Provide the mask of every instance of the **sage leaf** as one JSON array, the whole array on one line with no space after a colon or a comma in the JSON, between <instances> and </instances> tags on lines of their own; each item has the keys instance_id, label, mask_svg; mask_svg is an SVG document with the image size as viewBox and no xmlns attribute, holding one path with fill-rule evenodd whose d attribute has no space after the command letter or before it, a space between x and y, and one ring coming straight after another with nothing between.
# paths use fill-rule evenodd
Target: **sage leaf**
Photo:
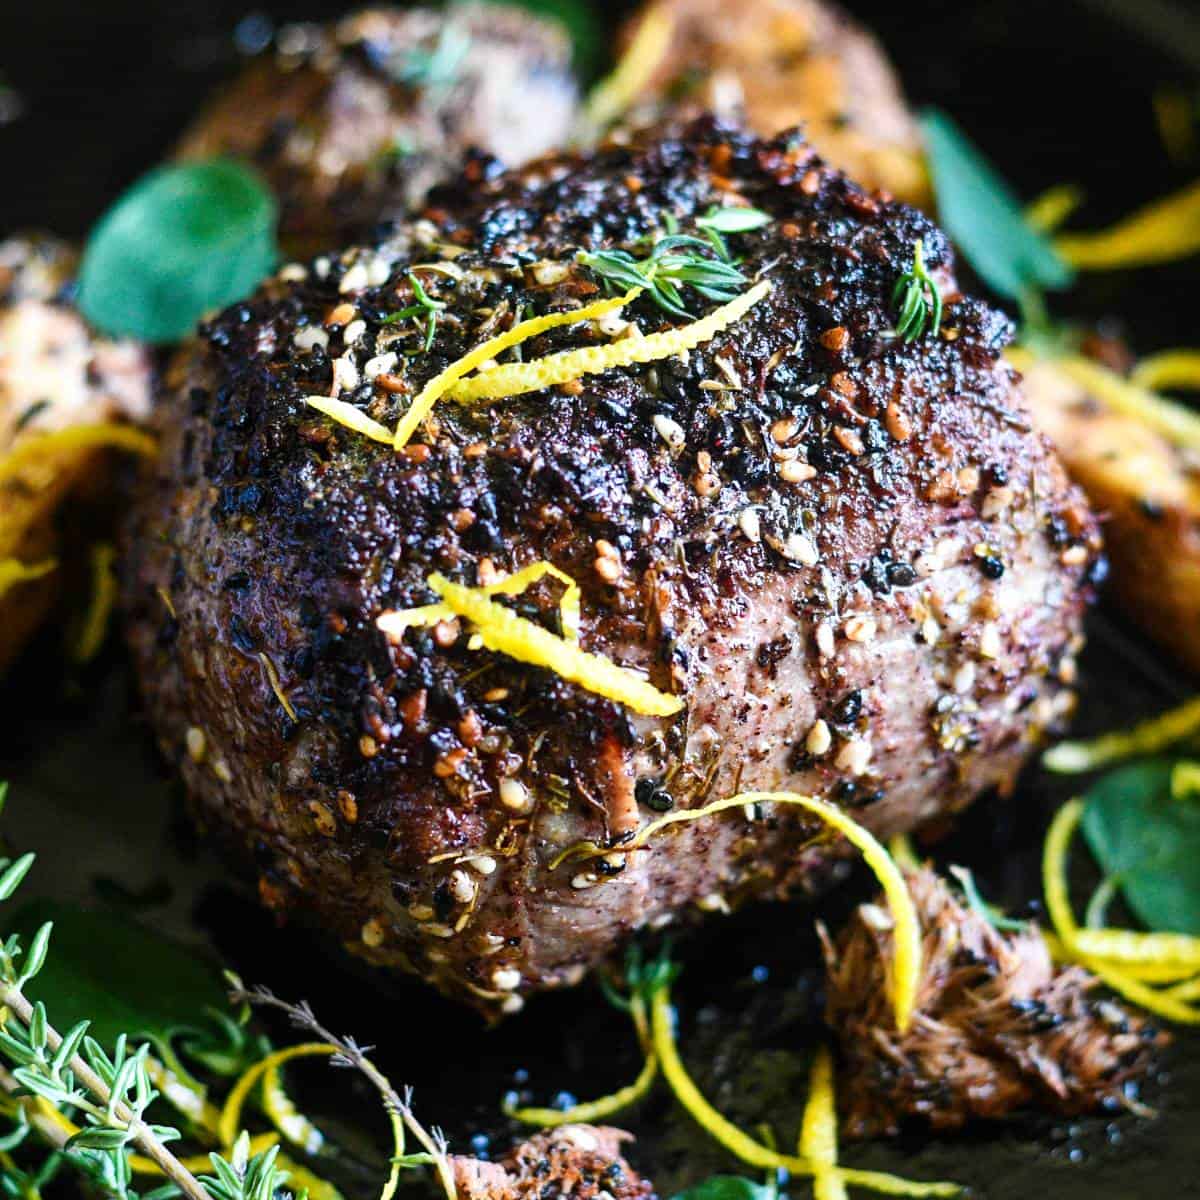
<instances>
[{"instance_id":1,"label":"sage leaf","mask_svg":"<svg viewBox=\"0 0 1200 1200\"><path fill-rule=\"evenodd\" d=\"M278 208L269 190L249 169L225 159L160 167L137 182L102 217L87 240L80 269L78 303L85 317L101 332L157 343L170 342L184 337L205 314L246 296L273 268L278 258L275 234Z\"/></svg>"},{"instance_id":2,"label":"sage leaf","mask_svg":"<svg viewBox=\"0 0 1200 1200\"><path fill-rule=\"evenodd\" d=\"M1177 932L1200 937L1200 796L1191 791L1172 794L1172 776L1177 764L1166 759L1125 766L1104 775L1088 792L1081 828L1086 842L1107 876L1114 880L1133 913L1151 930Z\"/></svg>"},{"instance_id":3,"label":"sage leaf","mask_svg":"<svg viewBox=\"0 0 1200 1200\"><path fill-rule=\"evenodd\" d=\"M976 273L997 293L1025 305L1040 291L1061 289L1072 283L1073 271L1047 237L1027 223L1016 194L950 116L939 110L929 109L922 114L921 126L936 196L940 222Z\"/></svg>"}]
</instances>

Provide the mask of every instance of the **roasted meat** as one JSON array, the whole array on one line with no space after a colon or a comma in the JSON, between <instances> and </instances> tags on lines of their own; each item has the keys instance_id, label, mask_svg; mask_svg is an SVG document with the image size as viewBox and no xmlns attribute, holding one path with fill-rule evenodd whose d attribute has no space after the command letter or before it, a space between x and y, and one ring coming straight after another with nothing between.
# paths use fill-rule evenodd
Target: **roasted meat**
<instances>
[{"instance_id":1,"label":"roasted meat","mask_svg":"<svg viewBox=\"0 0 1200 1200\"><path fill-rule=\"evenodd\" d=\"M281 237L293 254L340 247L376 223L408 212L432 185L457 170L469 149L482 152L479 171L491 169L489 155L516 165L566 142L578 98L570 70L570 43L562 27L520 9L487 3L467 3L441 9L368 9L329 26L297 25L281 29L273 48L222 93L183 139L178 152L184 159L231 155L248 160L262 171L281 202Z\"/></svg>"},{"instance_id":2,"label":"roasted meat","mask_svg":"<svg viewBox=\"0 0 1200 1200\"><path fill-rule=\"evenodd\" d=\"M203 328L175 365L160 409L163 454L135 509L127 581L129 633L150 715L167 755L181 766L199 821L243 850L269 904L304 907L370 960L414 970L490 1012L517 1010L524 992L573 983L633 934L750 896L783 896L813 880L832 852L811 845L815 826L793 807L750 806L714 821L674 826L647 850L623 857L619 844L655 814L755 788L827 794L885 836L965 805L984 788L1007 788L1030 750L1070 707L1069 679L1098 549L1095 521L1044 441L1030 431L1014 373L1001 358L1008 320L955 290L948 243L922 214L867 192L823 164L795 133L765 142L705 118L437 196L437 207L388 242L282 274ZM745 200L770 220L725 242L746 281L767 280L769 293L740 322L687 353L482 406L443 402L402 454L308 408L303 397L335 390L377 421L393 423L428 379L516 318L579 307L601 290L580 249L624 248L636 259L666 227L688 236L712 206ZM473 647L470 628L455 620L389 640L375 625L382 613L429 602L432 571L475 585L544 559L573 576L583 589L582 646L646 674L686 703L675 719L646 718L549 672ZM554 329L520 346L525 361L571 346L604 346L682 324L646 292L618 314ZM908 343L895 336L892 292L920 237L946 296L941 334ZM554 626L559 585L548 579L514 602L524 616ZM440 319L385 320L413 303L412 264ZM557 856L585 838L613 848L604 859L554 866ZM686 286L678 295L700 313L715 304Z\"/></svg>"},{"instance_id":3,"label":"roasted meat","mask_svg":"<svg viewBox=\"0 0 1200 1200\"><path fill-rule=\"evenodd\" d=\"M566 1125L540 1134L516 1146L500 1161L492 1162L461 1156L450 1157L457 1191L464 1200L556 1200L560 1197L570 1197L574 1200L652 1200L654 1188L628 1165L622 1154L622 1142L632 1141L632 1136L618 1129L580 1125Z\"/></svg>"},{"instance_id":4,"label":"roasted meat","mask_svg":"<svg viewBox=\"0 0 1200 1200\"><path fill-rule=\"evenodd\" d=\"M1031 1106L1071 1115L1125 1102L1125 1084L1142 1076L1167 1038L1162 1032L1115 1001L1092 994L1099 982L1081 967L1056 967L1037 928L1001 934L981 912L961 901L943 879L927 868L908 873L908 882L923 928L923 974L912 1025L904 1035L896 1033L887 985L893 944L886 909L876 905L861 906L835 945L825 938L828 979L827 1020L840 1041L843 1068L840 1092L844 1122L851 1136L864 1137L897 1132L901 1120L917 1118L940 1130L959 1128L971 1119L999 1119Z\"/></svg>"},{"instance_id":5,"label":"roasted meat","mask_svg":"<svg viewBox=\"0 0 1200 1200\"><path fill-rule=\"evenodd\" d=\"M622 41L629 46L646 16L670 20L673 29L666 51L653 71L634 109L709 109L725 117L743 119L764 137L803 123L806 137L826 160L868 187L885 188L910 203L926 205L931 197L918 131L887 58L873 36L838 7L823 0L650 0L625 29Z\"/></svg>"},{"instance_id":6,"label":"roasted meat","mask_svg":"<svg viewBox=\"0 0 1200 1200\"><path fill-rule=\"evenodd\" d=\"M130 341L115 342L95 334L71 306L69 288L77 258L65 244L49 238L14 238L0 243L0 562L12 565L0 568L0 670L6 668L51 609L58 591L58 568L33 574L57 560L61 523L80 528L78 513L63 514L66 501L84 489L103 493L108 483L106 451L92 447L62 449L16 466L7 456L42 434L119 419L141 421L150 414L151 368L147 352Z\"/></svg>"}]
</instances>

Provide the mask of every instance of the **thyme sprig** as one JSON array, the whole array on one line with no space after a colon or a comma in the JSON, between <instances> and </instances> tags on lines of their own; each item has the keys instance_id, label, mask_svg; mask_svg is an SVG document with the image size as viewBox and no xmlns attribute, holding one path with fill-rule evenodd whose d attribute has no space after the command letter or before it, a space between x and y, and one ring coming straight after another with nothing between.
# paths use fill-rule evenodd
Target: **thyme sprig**
<instances>
[{"instance_id":1,"label":"thyme sprig","mask_svg":"<svg viewBox=\"0 0 1200 1200\"><path fill-rule=\"evenodd\" d=\"M734 260L722 235L751 232L771 223L774 218L761 210L747 206L721 206L713 205L695 223L704 233L721 259L732 264Z\"/></svg>"},{"instance_id":2,"label":"thyme sprig","mask_svg":"<svg viewBox=\"0 0 1200 1200\"><path fill-rule=\"evenodd\" d=\"M384 324L394 324L410 318L421 318L424 326L424 352L429 353L436 330L439 314L447 308L446 302L438 301L429 296L417 276L410 272L408 276L408 281L413 291L415 299L414 303L384 317Z\"/></svg>"},{"instance_id":3,"label":"thyme sprig","mask_svg":"<svg viewBox=\"0 0 1200 1200\"><path fill-rule=\"evenodd\" d=\"M927 329L935 337L940 329L943 312L943 301L935 282L928 272L924 259L923 239L918 238L914 245L912 265L897 280L892 293L892 303L899 306L895 333L906 344L918 340Z\"/></svg>"},{"instance_id":4,"label":"thyme sprig","mask_svg":"<svg viewBox=\"0 0 1200 1200\"><path fill-rule=\"evenodd\" d=\"M668 234L654 243L647 257L639 259L625 250L580 251L576 260L599 276L607 293L613 295L637 286L645 289L645 294L667 313L687 320L693 315L685 304L680 288L686 285L711 302L726 303L734 299L749 280L733 263L711 256L715 246L709 241L689 235Z\"/></svg>"}]
</instances>

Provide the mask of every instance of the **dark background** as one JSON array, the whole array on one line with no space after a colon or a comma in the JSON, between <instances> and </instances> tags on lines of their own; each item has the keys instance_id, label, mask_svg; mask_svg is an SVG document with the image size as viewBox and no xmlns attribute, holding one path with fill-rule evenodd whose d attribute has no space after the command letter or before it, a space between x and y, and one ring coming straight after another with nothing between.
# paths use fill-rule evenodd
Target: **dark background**
<instances>
[{"instance_id":1,"label":"dark background","mask_svg":"<svg viewBox=\"0 0 1200 1200\"><path fill-rule=\"evenodd\" d=\"M416 1084L418 1113L446 1126L459 1150L509 1136L497 1107L504 1090L519 1084L540 1104L567 1088L586 1099L629 1081L639 1065L627 1024L590 987L541 1001L494 1033L416 983L363 973L301 929L277 929L178 820L175 786L148 743L118 645L82 676L61 681L53 633L0 688L0 776L12 783L4 830L20 848L40 851L32 888L66 901L96 906L111 880L136 893L165 880L170 896L142 918L218 955L244 974L294 999L309 998L331 1026L378 1046L377 1057L395 1081ZM1151 98L1158 87L1200 90L1200 6L1156 0L997 0L919 3L855 1L846 5L880 35L915 103L941 105L955 115L1027 198L1058 182L1080 182L1089 194L1079 224L1102 223L1195 178L1200 162L1171 162L1156 131ZM336 16L341 7L310 3L257 5L241 0L175 5L129 0L84 4L58 0L0 0L0 76L13 93L0 96L0 234L32 226L78 238L125 185L163 156L200 103L279 20ZM678 992L684 1053L706 1093L744 1126L766 1119L791 1139L803 1102L807 1050L818 1036L816 950L806 913L760 907L708 924L704 938L679 949L688 966ZM1200 1044L1181 1037L1146 1096L1163 1110L1155 1123L1111 1116L1073 1122L1039 1119L934 1142L920 1137L846 1150L848 1163L967 1182L991 1200L1200 1196ZM1038 892L1037 858L1047 815L1070 791L1034 771L1012 801L978 804L940 855L977 867L987 894L1019 911ZM1055 305L1061 315L1114 319L1140 351L1198 342L1196 259L1167 268L1094 277ZM1082 729L1114 727L1167 704L1190 689L1166 663L1103 611L1095 615L1083 668ZM660 1093L624 1122L640 1135L633 1157L669 1196L676 1186L734 1166ZM325 1123L343 1117L373 1129L380 1116L314 1067L297 1073ZM849 888L822 909L834 921L856 893ZM599 5L606 28L626 5ZM347 1195L377 1193L365 1184Z\"/></svg>"}]
</instances>

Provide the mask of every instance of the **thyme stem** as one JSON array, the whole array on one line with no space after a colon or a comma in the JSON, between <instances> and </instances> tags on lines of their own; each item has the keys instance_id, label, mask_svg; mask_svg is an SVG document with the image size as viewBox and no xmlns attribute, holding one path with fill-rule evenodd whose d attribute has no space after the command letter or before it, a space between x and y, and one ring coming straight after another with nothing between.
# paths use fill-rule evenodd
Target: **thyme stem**
<instances>
[{"instance_id":1,"label":"thyme stem","mask_svg":"<svg viewBox=\"0 0 1200 1200\"><path fill-rule=\"evenodd\" d=\"M147 1125L121 1101L113 1107L114 1115L129 1128L137 1145L181 1191L188 1200L211 1200L209 1194L199 1182L152 1132ZM106 1106L111 1099L109 1088L84 1059L77 1054L70 1058L68 1065L76 1077L96 1099ZM34 1017L34 1008L18 987L0 981L0 1007L7 1009L28 1028ZM47 1043L55 1052L62 1045L62 1037L52 1026L47 1026ZM12 1090L4 1080L5 1090Z\"/></svg>"}]
</instances>

